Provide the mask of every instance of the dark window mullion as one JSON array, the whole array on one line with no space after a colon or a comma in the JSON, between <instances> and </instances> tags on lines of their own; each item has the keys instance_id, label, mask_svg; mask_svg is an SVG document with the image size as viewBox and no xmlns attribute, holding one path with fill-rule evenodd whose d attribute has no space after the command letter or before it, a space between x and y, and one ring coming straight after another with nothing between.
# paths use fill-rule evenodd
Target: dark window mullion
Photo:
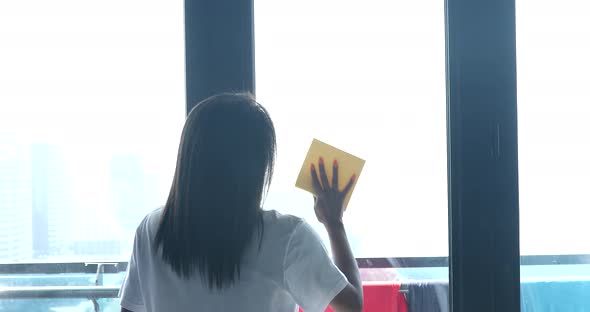
<instances>
[{"instance_id":1,"label":"dark window mullion","mask_svg":"<svg viewBox=\"0 0 590 312\"><path fill-rule=\"evenodd\" d=\"M453 312L493 311L512 312L520 311L518 198L517 150L515 33L514 0L446 0L447 64L449 202L450 259L451 307Z\"/></svg>"},{"instance_id":2,"label":"dark window mullion","mask_svg":"<svg viewBox=\"0 0 590 312\"><path fill-rule=\"evenodd\" d=\"M202 99L220 92L238 92L243 91L254 92L254 58L253 25L253 0L214 0L185 0L185 47L187 112Z\"/></svg>"}]
</instances>

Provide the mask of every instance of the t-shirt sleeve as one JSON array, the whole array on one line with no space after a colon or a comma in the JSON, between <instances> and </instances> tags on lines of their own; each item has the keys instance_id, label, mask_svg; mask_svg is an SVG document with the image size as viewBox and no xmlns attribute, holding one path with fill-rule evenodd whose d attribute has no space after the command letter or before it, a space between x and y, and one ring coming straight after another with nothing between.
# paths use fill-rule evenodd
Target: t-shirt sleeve
<instances>
[{"instance_id":1,"label":"t-shirt sleeve","mask_svg":"<svg viewBox=\"0 0 590 312\"><path fill-rule=\"evenodd\" d=\"M287 247L284 261L285 271L285 285L287 290L291 295L297 304L306 312L323 312L334 298L338 294L345 288L348 283L347 279L343 274L335 265L329 256L327 251L317 233L306 223L302 222L297 227L292 234Z\"/></svg>"},{"instance_id":2,"label":"t-shirt sleeve","mask_svg":"<svg viewBox=\"0 0 590 312\"><path fill-rule=\"evenodd\" d=\"M135 236L132 254L128 264L127 273L120 290L119 295L121 299L121 306L124 308L133 312L145 312L146 310L143 297L141 290L140 283L139 271L136 259L139 252L139 248L138 243L140 239L138 230Z\"/></svg>"}]
</instances>

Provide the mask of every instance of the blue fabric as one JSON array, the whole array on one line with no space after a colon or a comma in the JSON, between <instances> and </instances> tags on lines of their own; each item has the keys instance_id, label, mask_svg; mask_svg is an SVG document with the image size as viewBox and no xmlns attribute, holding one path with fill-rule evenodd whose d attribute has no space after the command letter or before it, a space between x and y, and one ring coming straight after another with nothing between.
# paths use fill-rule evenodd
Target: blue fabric
<instances>
[{"instance_id":1,"label":"blue fabric","mask_svg":"<svg viewBox=\"0 0 590 312\"><path fill-rule=\"evenodd\" d=\"M449 300L448 281L424 281L422 282L416 282L408 284L408 292L406 296L408 308L408 312L449 312Z\"/></svg>"},{"instance_id":2,"label":"blue fabric","mask_svg":"<svg viewBox=\"0 0 590 312\"><path fill-rule=\"evenodd\" d=\"M590 312L590 265L545 265L541 266L521 266L521 312Z\"/></svg>"},{"instance_id":3,"label":"blue fabric","mask_svg":"<svg viewBox=\"0 0 590 312\"><path fill-rule=\"evenodd\" d=\"M553 265L531 266L521 266L521 312L590 312L590 264L582 265ZM448 280L448 268L398 268L399 279L407 285L418 284L423 284L433 280Z\"/></svg>"}]
</instances>

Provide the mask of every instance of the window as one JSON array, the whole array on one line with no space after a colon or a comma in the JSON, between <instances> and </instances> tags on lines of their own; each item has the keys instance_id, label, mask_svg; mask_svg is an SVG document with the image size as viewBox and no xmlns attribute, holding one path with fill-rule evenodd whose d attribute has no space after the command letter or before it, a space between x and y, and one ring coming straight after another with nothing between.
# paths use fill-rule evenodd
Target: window
<instances>
[{"instance_id":1,"label":"window","mask_svg":"<svg viewBox=\"0 0 590 312\"><path fill-rule=\"evenodd\" d=\"M448 256L447 230L446 128L444 2L436 0L409 1L365 1L361 4L338 1L302 1L294 2L257 0L255 9L257 98L269 111L275 123L278 141L277 169L265 207L305 217L321 234L325 232L315 220L312 196L293 187L311 140L316 138L352 153L367 161L360 177L345 217L352 246L356 257L391 257Z\"/></svg>"},{"instance_id":2,"label":"window","mask_svg":"<svg viewBox=\"0 0 590 312\"><path fill-rule=\"evenodd\" d=\"M518 312L518 228L513 0L427 0L407 3L372 0L359 3L301 1L295 4L256 0L256 19L258 100L268 107L277 125L279 141L278 166L266 207L303 216L315 225L310 195L294 188L295 177L313 136L368 160L345 219L356 256L387 264L391 257L418 256L418 263L430 268L405 268L396 275L410 281L409 297L424 285L420 281L435 279L444 290L450 272L451 308L454 312L500 310ZM186 69L188 103L218 91L252 88L252 1L242 1L229 11L224 2L187 1L185 21L187 61L183 64L183 2L120 2L82 3L60 0L49 3L28 0L17 3L0 3L0 69L0 203L0 263L34 261L47 263L0 265L0 308L14 309L15 299L6 295L15 286L93 284L98 267L80 263L56 264L52 261L127 260L134 228L143 215L164 202L169 185L184 111L183 65ZM78 292L78 300L27 302L26 309L99 310ZM124 270L122 262L99 281L109 294L99 298L114 298ZM452 244L447 271L447 223ZM117 308L115 300L101 300L102 308ZM445 293L436 293L438 304L445 310ZM447 154L449 171L449 203L447 211ZM445 95L445 51L448 90ZM450 127L445 130L445 112Z\"/></svg>"},{"instance_id":3,"label":"window","mask_svg":"<svg viewBox=\"0 0 590 312\"><path fill-rule=\"evenodd\" d=\"M63 262L99 260L118 261L128 259L135 229L145 214L163 204L172 178L177 146L185 112L183 2L179 1L110 1L93 2L64 0L50 1L27 0L2 2L0 6L0 83L2 90L0 94L0 262L59 261Z\"/></svg>"},{"instance_id":4,"label":"window","mask_svg":"<svg viewBox=\"0 0 590 312\"><path fill-rule=\"evenodd\" d=\"M588 233L588 217L590 209L590 124L588 120L590 116L588 87L590 83L590 43L586 38L590 38L590 6L583 1L567 0L561 2L517 0L517 39L519 126L520 232L522 263L521 273L522 311L545 311L550 308L562 311L584 311L589 309L588 292L590 281L590 241ZM543 255L553 261L544 263L534 263L528 255Z\"/></svg>"},{"instance_id":5,"label":"window","mask_svg":"<svg viewBox=\"0 0 590 312\"><path fill-rule=\"evenodd\" d=\"M590 254L590 241L588 237L587 224L590 205L590 140L589 105L590 65L590 41L581 39L590 37L590 21L586 17L590 12L590 7L586 3L574 0L561 1L559 7L549 1L517 0L517 53L518 67L520 199L521 215L521 255L557 255Z\"/></svg>"}]
</instances>

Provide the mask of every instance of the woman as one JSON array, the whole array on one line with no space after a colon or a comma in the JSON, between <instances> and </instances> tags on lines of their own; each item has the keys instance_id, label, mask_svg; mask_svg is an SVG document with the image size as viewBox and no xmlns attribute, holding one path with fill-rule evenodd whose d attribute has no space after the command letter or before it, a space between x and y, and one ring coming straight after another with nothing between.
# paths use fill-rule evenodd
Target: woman
<instances>
[{"instance_id":1,"label":"woman","mask_svg":"<svg viewBox=\"0 0 590 312\"><path fill-rule=\"evenodd\" d=\"M323 159L318 160L317 171L314 164L310 169L316 193L315 202L315 214L328 232L335 262L331 261L318 236L305 221L296 217L262 210L261 203L272 177L275 154L275 133L273 124L266 110L247 94L221 94L202 101L189 113L182 134L175 175L166 205L147 215L137 229L127 276L121 290L122 311L142 312L195 311L229 311L266 312L295 311L298 304L307 312L324 311L329 304L335 311L361 311L363 299L361 283L357 266L349 245L342 221L344 199L354 182L354 175L341 191L337 183L338 163L333 163L333 182L328 181Z\"/></svg>"}]
</instances>

